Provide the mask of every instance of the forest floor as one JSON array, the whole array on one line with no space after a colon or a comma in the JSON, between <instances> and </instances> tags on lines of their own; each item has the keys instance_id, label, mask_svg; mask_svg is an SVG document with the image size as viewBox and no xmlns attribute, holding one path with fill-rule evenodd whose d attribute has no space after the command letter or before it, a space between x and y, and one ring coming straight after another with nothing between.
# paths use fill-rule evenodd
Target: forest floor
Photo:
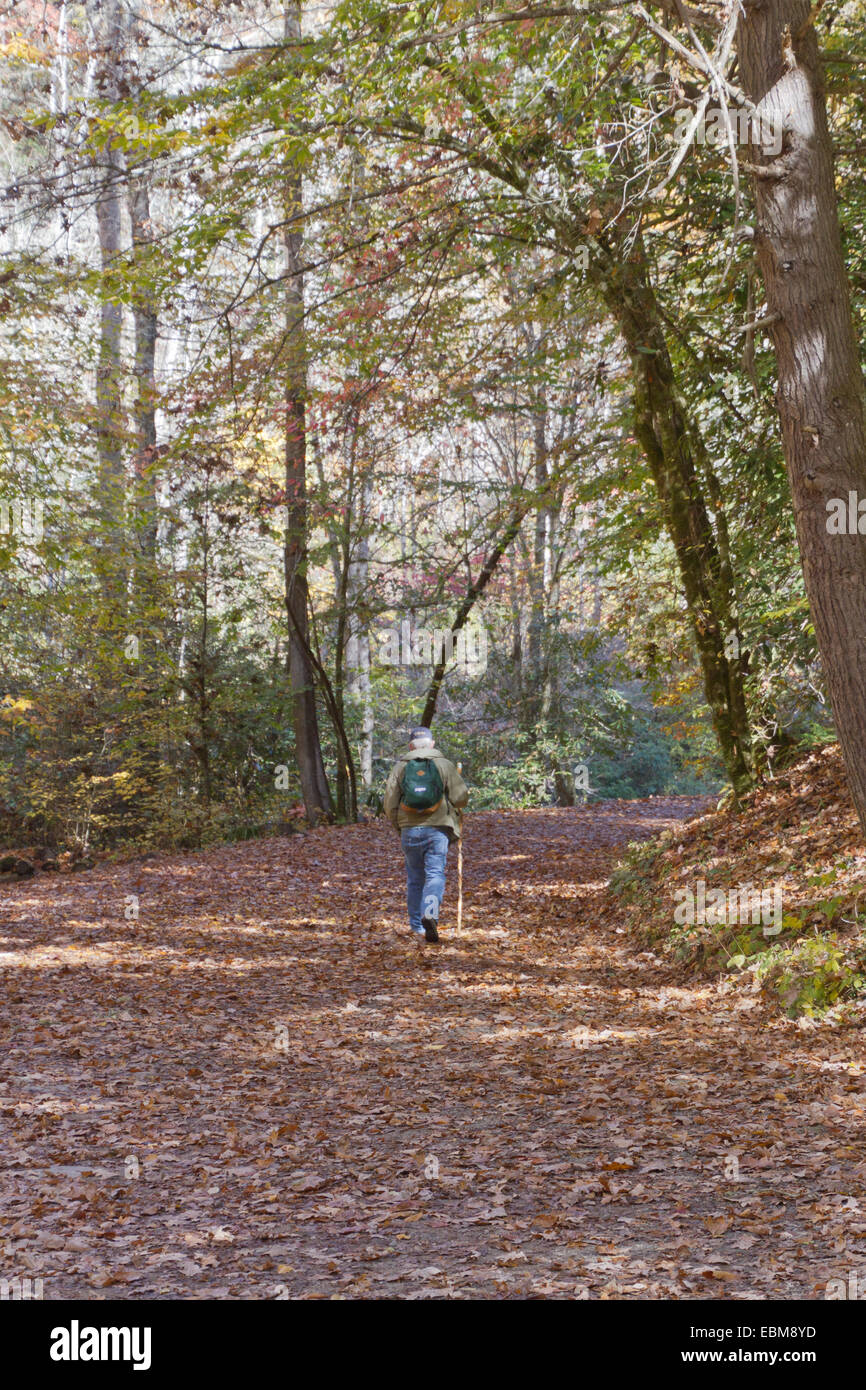
<instances>
[{"instance_id":1,"label":"forest floor","mask_svg":"<svg viewBox=\"0 0 866 1390\"><path fill-rule=\"evenodd\" d=\"M704 806L683 797L476 815L467 822L464 935L455 936L456 861L451 863L440 947L415 942L404 925L402 860L396 835L382 822L99 866L88 874L44 875L5 887L0 902L0 1107L6 1155L0 1184L0 1278L42 1278L45 1298L543 1297L813 1299L857 1268L866 1285L866 1086L856 1032L803 1031L752 995L678 973L619 926L604 882L627 842L651 837Z\"/></svg>"}]
</instances>

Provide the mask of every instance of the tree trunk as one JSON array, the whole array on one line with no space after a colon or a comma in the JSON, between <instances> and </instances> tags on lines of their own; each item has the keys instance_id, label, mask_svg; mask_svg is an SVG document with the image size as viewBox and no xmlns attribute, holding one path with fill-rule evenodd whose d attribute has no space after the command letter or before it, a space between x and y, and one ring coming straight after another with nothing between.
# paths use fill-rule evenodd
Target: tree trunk
<instances>
[{"instance_id":1,"label":"tree trunk","mask_svg":"<svg viewBox=\"0 0 866 1390\"><path fill-rule=\"evenodd\" d=\"M777 401L803 571L828 692L853 799L866 833L866 543L856 524L841 535L830 532L829 505L838 500L847 516L850 494L859 502L866 497L866 429L864 425L863 383L838 220L832 147L827 122L820 57L808 0L766 0L745 10L738 27L738 51L743 88L760 110L786 129L781 155L768 160L757 146L752 155L763 172L755 178L757 260L763 277L778 367Z\"/></svg>"},{"instance_id":2,"label":"tree trunk","mask_svg":"<svg viewBox=\"0 0 866 1390\"><path fill-rule=\"evenodd\" d=\"M500 561L516 536L529 509L529 502L523 501L514 508L502 536L496 541L482 567L477 580L470 582L450 630L452 637L456 636L464 627L477 601L485 591ZM422 726L429 727L435 715L439 693L445 677L448 663L447 654L443 651L443 656L434 669L420 722Z\"/></svg>"},{"instance_id":3,"label":"tree trunk","mask_svg":"<svg viewBox=\"0 0 866 1390\"><path fill-rule=\"evenodd\" d=\"M543 716L543 694L546 682L545 660L546 652L546 605L545 562L548 537L546 438L547 411L543 393L537 391L534 401L533 421L534 484L536 496L531 559L527 573L530 601L530 609L527 636L527 654L532 684L532 689L524 713L528 727L535 727Z\"/></svg>"},{"instance_id":4,"label":"tree trunk","mask_svg":"<svg viewBox=\"0 0 866 1390\"><path fill-rule=\"evenodd\" d=\"M307 555L308 509L306 478L306 435L307 367L304 315L303 250L303 186L300 172L288 170L285 188L286 313L285 392L285 451L286 535L284 552L285 598L288 619L288 671L291 690L296 756L306 814L312 825L332 815L333 807L322 755L312 668L309 658ZM301 38L301 0L287 0L285 11L285 38Z\"/></svg>"},{"instance_id":5,"label":"tree trunk","mask_svg":"<svg viewBox=\"0 0 866 1390\"><path fill-rule=\"evenodd\" d=\"M140 284L137 288L134 312L136 401L135 406L136 447L135 460L137 524L140 565L139 588L152 586L156 561L158 522L156 480L155 366L157 332L157 307L152 294ZM131 181L129 199L133 252L137 268L152 241L149 191L146 178L136 177Z\"/></svg>"},{"instance_id":6,"label":"tree trunk","mask_svg":"<svg viewBox=\"0 0 866 1390\"><path fill-rule=\"evenodd\" d=\"M101 519L101 549L100 578L107 601L103 620L111 624L111 613L124 601L126 572L124 534L125 482L121 434L123 423L121 368L122 303L110 284L116 261L122 249L122 200L124 173L124 158L111 139L96 170L97 186L96 211L102 277L99 342L96 381L96 435L98 459L98 494ZM89 1L88 14L94 50L93 87L96 98L107 103L118 99L120 92L120 74L125 48L124 14L120 0Z\"/></svg>"},{"instance_id":7,"label":"tree trunk","mask_svg":"<svg viewBox=\"0 0 866 1390\"><path fill-rule=\"evenodd\" d=\"M348 625L348 638L346 663L348 692L361 714L361 737L359 747L359 760L362 782L366 788L371 788L373 771L372 756L375 724L371 688L371 650L369 620L365 598L369 585L370 555L367 531L372 497L372 474L370 468L365 468L358 494L356 525L357 531L347 576L346 594ZM352 513L347 513L347 524L352 525Z\"/></svg>"},{"instance_id":8,"label":"tree trunk","mask_svg":"<svg viewBox=\"0 0 866 1390\"><path fill-rule=\"evenodd\" d=\"M744 659L739 634L736 599L729 570L723 561L700 484L701 436L678 392L673 368L640 240L624 261L611 256L600 288L618 322L631 359L634 382L634 431L645 453L654 480L664 521L676 554L702 670L704 689L721 753L737 801L754 786L755 768L744 682Z\"/></svg>"},{"instance_id":9,"label":"tree trunk","mask_svg":"<svg viewBox=\"0 0 866 1390\"><path fill-rule=\"evenodd\" d=\"M158 526L155 369L157 334L157 303L149 282L149 256L153 235L147 174L131 175L127 192L132 241L132 257L136 278L133 302L135 399L133 409L135 432L131 505L133 509L134 543L130 589L131 627L139 640L137 675L144 699L136 725L137 758L155 787L159 780L160 748L155 726L160 714L160 676L165 644L164 608L161 601L157 554ZM209 798L211 778L209 762L203 779Z\"/></svg>"}]
</instances>

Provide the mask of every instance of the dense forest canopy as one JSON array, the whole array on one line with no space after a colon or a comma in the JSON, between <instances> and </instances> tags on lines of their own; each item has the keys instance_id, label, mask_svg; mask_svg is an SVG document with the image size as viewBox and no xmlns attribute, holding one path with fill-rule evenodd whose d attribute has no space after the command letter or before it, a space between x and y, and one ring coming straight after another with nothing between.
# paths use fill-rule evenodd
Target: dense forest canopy
<instances>
[{"instance_id":1,"label":"dense forest canopy","mask_svg":"<svg viewBox=\"0 0 866 1390\"><path fill-rule=\"evenodd\" d=\"M865 288L863 0L544 4L355 0L336 5L24 0L0 5L2 200L0 204L0 834L12 843L32 834L83 848L149 841L193 845L378 809L389 759L413 723L431 723L471 782L475 807L724 790L738 803L798 745L839 734L860 819L866 817L866 516L861 335Z\"/></svg>"}]
</instances>

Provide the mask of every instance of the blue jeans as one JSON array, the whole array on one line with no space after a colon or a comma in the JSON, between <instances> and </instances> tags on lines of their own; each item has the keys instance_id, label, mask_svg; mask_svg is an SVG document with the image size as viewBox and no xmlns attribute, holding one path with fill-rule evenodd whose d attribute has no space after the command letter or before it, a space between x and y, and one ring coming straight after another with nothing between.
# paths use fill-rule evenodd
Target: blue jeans
<instances>
[{"instance_id":1,"label":"blue jeans","mask_svg":"<svg viewBox=\"0 0 866 1390\"><path fill-rule=\"evenodd\" d=\"M414 933L423 933L422 914L438 921L441 902L444 895L447 852L450 843L448 835L437 827L418 825L402 828L401 841L406 862L407 880L407 903L410 926Z\"/></svg>"}]
</instances>

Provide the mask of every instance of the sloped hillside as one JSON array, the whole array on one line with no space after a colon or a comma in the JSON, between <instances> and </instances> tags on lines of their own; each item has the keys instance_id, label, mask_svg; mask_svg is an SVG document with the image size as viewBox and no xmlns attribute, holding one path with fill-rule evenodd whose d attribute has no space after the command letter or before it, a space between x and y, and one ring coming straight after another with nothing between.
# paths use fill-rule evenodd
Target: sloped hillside
<instances>
[{"instance_id":1,"label":"sloped hillside","mask_svg":"<svg viewBox=\"0 0 866 1390\"><path fill-rule=\"evenodd\" d=\"M866 1017L866 846L847 789L841 756L837 744L814 750L755 792L743 811L715 810L671 831L651 845L632 846L610 880L607 909L625 917L624 925L656 952L689 971L727 974L739 985L762 991L792 1018L854 1024Z\"/></svg>"}]
</instances>

